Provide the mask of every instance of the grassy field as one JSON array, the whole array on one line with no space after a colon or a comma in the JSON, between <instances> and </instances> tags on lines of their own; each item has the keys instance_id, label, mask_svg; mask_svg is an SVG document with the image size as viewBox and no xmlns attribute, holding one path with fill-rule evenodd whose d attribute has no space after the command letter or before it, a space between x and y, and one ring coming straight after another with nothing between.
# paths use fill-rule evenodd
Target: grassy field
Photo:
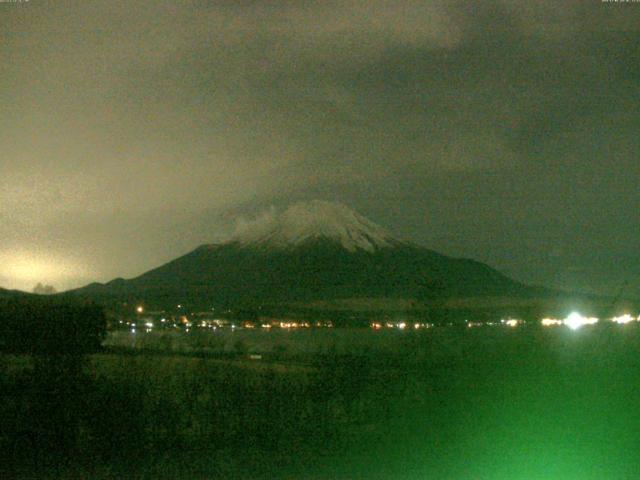
<instances>
[{"instance_id":1,"label":"grassy field","mask_svg":"<svg viewBox=\"0 0 640 480\"><path fill-rule=\"evenodd\" d=\"M270 337L275 348L265 350L262 360L249 360L246 354L264 344L269 337L244 335L242 348L222 359L215 350L141 349L89 356L79 370L61 361L32 360L27 357L2 357L2 478L122 478L201 479L213 478L368 479L633 479L640 469L637 447L640 441L640 329L635 325L585 327L574 332L566 328L439 328L421 332L377 332L352 330L312 331ZM202 347L202 339L192 337L194 345Z\"/></svg>"}]
</instances>

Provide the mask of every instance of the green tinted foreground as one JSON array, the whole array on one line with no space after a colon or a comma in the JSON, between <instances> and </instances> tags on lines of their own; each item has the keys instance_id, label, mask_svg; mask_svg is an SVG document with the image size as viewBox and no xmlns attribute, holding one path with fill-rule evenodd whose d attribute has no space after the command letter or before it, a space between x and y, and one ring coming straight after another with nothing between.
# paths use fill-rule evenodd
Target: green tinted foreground
<instances>
[{"instance_id":1,"label":"green tinted foreground","mask_svg":"<svg viewBox=\"0 0 640 480\"><path fill-rule=\"evenodd\" d=\"M640 469L640 420L637 411L640 401L640 331L634 326L581 328L581 330L526 328L439 329L403 335L399 355L383 355L374 349L349 356L328 352L308 358L280 358L276 365L244 360L231 362L182 356L98 354L90 358L82 376L54 380L77 396L66 396L48 379L36 376L22 357L4 357L2 400L2 443L4 478L153 478L428 479L547 480L632 479ZM71 424L61 446L50 430ZM59 421L51 424L51 411Z\"/></svg>"}]
</instances>

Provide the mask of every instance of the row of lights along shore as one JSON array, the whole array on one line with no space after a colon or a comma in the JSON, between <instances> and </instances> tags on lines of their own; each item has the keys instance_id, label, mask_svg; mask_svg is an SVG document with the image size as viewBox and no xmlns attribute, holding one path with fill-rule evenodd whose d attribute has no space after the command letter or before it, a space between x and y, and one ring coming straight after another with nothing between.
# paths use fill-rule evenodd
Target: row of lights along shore
<instances>
[{"instance_id":1,"label":"row of lights along shore","mask_svg":"<svg viewBox=\"0 0 640 480\"><path fill-rule=\"evenodd\" d=\"M574 330L584 326L597 324L600 320L596 317L590 317L584 316L577 312L573 312L564 319L548 318L543 318L540 322L541 325L545 327L566 326ZM625 314L609 319L609 322L622 325L630 323L640 321L640 316L636 317L629 314ZM516 327L525 323L521 320L513 319L502 320L500 323L510 327ZM467 326L478 326L472 322L471 322Z\"/></svg>"},{"instance_id":2,"label":"row of lights along shore","mask_svg":"<svg viewBox=\"0 0 640 480\"><path fill-rule=\"evenodd\" d=\"M539 322L543 327L566 326L573 330L589 325L594 325L600 322L598 318L584 316L577 312L573 312L564 319L548 318L544 318ZM519 319L509 318L507 319L502 319L498 322L465 321L465 325L469 328L485 326L505 326L513 328L529 323ZM429 328L435 325L422 323L410 324L403 322L389 323L373 322L370 326L375 330L379 330L385 328L394 328L402 330L411 328L416 329ZM629 314L625 314L608 319L612 323L621 325L633 322L640 322L640 316L636 317Z\"/></svg>"},{"instance_id":3,"label":"row of lights along shore","mask_svg":"<svg viewBox=\"0 0 640 480\"><path fill-rule=\"evenodd\" d=\"M563 319L551 318L544 318L540 320L540 324L544 327L566 326L574 330L584 326L597 324L600 320L596 317L590 317L584 316L577 312L573 312ZM399 322L371 322L370 327L375 330L388 329L397 329L401 330L410 329L427 329L436 326L431 323L409 323L401 321ZM501 319L500 322L491 322L465 321L466 326L470 328L475 327L501 325L514 328L524 324L523 320L511 318L506 319ZM640 316L635 317L627 313L611 318L610 322L621 325L633 322L640 322ZM308 327L313 326L307 322L281 322L275 326L287 329L301 327ZM334 326L329 322L319 322L316 326ZM144 312L144 307L138 306L136 309L136 313L140 314ZM147 332L153 327L153 323L145 323ZM270 324L260 325L265 328L270 328L274 325ZM131 324L128 321L127 324L132 326L132 331L135 331L135 323ZM188 322L188 327L191 327L191 322ZM166 320L162 318L162 324ZM233 328L237 327L234 323Z\"/></svg>"}]
</instances>

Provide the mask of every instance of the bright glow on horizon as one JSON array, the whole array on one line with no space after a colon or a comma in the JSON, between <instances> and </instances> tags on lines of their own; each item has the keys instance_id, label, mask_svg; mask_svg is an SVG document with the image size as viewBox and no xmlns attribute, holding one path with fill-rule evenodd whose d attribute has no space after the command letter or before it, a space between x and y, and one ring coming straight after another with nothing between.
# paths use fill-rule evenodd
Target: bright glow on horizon
<instances>
[{"instance_id":1,"label":"bright glow on horizon","mask_svg":"<svg viewBox=\"0 0 640 480\"><path fill-rule=\"evenodd\" d=\"M564 321L563 324L574 330L575 330L585 325L592 325L598 323L598 318L592 317L585 317L580 314L576 312L572 312Z\"/></svg>"},{"instance_id":2,"label":"bright glow on horizon","mask_svg":"<svg viewBox=\"0 0 640 480\"><path fill-rule=\"evenodd\" d=\"M77 260L61 256L23 250L0 251L0 276L2 288L18 289L29 291L39 282L52 285L60 291L66 289L70 283L76 283L81 279L90 277L85 267L77 262Z\"/></svg>"}]
</instances>

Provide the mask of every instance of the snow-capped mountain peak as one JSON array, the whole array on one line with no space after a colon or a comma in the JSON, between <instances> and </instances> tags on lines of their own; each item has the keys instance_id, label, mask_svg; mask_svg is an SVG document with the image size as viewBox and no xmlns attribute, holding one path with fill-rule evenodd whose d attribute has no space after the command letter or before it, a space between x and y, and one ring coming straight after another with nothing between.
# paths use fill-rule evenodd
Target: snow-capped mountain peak
<instances>
[{"instance_id":1,"label":"snow-capped mountain peak","mask_svg":"<svg viewBox=\"0 0 640 480\"><path fill-rule=\"evenodd\" d=\"M362 250L370 252L380 248L390 247L399 243L383 228L355 212L342 204L316 200L308 202L295 204L281 213L271 212L260 219L239 224L233 240L245 245L259 245L280 248L286 248L295 247L316 239L328 239L338 243L350 251Z\"/></svg>"}]
</instances>

